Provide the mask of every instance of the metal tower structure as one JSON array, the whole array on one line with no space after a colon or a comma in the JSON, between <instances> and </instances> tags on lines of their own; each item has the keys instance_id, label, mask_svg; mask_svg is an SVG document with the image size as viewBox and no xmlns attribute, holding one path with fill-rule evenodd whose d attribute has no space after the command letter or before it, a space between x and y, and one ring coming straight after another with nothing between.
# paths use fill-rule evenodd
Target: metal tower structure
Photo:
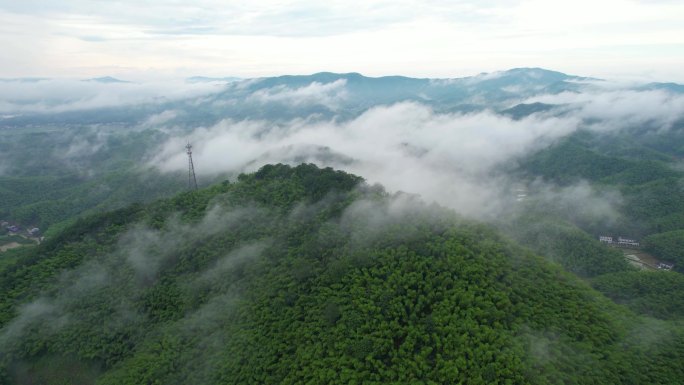
<instances>
[{"instance_id":1,"label":"metal tower structure","mask_svg":"<svg viewBox=\"0 0 684 385\"><path fill-rule=\"evenodd\" d=\"M197 190L198 189L197 184L192 157L192 145L188 142L185 148L186 148L186 152L188 156L189 163L188 174L188 188L191 189Z\"/></svg>"}]
</instances>

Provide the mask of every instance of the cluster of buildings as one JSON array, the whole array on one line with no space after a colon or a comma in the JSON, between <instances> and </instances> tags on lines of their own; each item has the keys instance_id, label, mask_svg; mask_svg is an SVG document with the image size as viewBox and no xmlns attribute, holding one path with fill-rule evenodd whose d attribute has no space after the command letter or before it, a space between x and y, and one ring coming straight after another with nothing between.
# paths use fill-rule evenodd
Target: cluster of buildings
<instances>
[{"instance_id":1,"label":"cluster of buildings","mask_svg":"<svg viewBox=\"0 0 684 385\"><path fill-rule=\"evenodd\" d=\"M674 264L670 264L662 262L657 265L658 269L663 270L672 270L672 269L674 266Z\"/></svg>"},{"instance_id":2,"label":"cluster of buildings","mask_svg":"<svg viewBox=\"0 0 684 385\"><path fill-rule=\"evenodd\" d=\"M640 243L633 239L619 237L615 240L612 236L605 236L601 235L603 236L599 236L599 241L605 244L621 247L632 248L638 248L640 245ZM654 269L656 268L660 270L671 270L674 268L674 264L663 262L656 261L652 264L647 264L650 268ZM632 262L636 262L643 265L645 263L637 257L629 254L626 258ZM634 257L635 259L630 258L628 257Z\"/></svg>"},{"instance_id":3,"label":"cluster of buildings","mask_svg":"<svg viewBox=\"0 0 684 385\"><path fill-rule=\"evenodd\" d=\"M515 188L516 197L516 201L519 202L525 201L527 198L527 190L523 188L517 188L516 190Z\"/></svg>"},{"instance_id":4,"label":"cluster of buildings","mask_svg":"<svg viewBox=\"0 0 684 385\"><path fill-rule=\"evenodd\" d=\"M5 229L7 232L14 233L18 233L21 229L19 226L15 225L3 220L4 221L0 221L0 227Z\"/></svg>"},{"instance_id":5,"label":"cluster of buildings","mask_svg":"<svg viewBox=\"0 0 684 385\"><path fill-rule=\"evenodd\" d=\"M611 236L599 236L599 241L606 244L619 246L622 247L639 247L640 243L633 239L624 238L620 236L616 240Z\"/></svg>"},{"instance_id":6,"label":"cluster of buildings","mask_svg":"<svg viewBox=\"0 0 684 385\"><path fill-rule=\"evenodd\" d=\"M10 222L6 221L0 221L0 227L5 229L8 233L13 234L18 234L22 231L21 227L15 224L11 224ZM33 237L40 237L40 229L36 227L32 228L26 230L26 235Z\"/></svg>"}]
</instances>

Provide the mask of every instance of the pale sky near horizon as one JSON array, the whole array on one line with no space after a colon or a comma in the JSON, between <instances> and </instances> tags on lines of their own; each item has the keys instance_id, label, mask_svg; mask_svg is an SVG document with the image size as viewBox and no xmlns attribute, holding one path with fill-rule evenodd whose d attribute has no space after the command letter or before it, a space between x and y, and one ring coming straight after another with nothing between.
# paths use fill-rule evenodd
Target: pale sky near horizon
<instances>
[{"instance_id":1,"label":"pale sky near horizon","mask_svg":"<svg viewBox=\"0 0 684 385\"><path fill-rule=\"evenodd\" d=\"M109 75L134 80L195 75L253 77L287 74L305 74L323 71L358 72L371 76L398 74L417 77L458 77L518 67L541 67L578 75L612 78L684 82L684 2L671 0L576 0L572 1L516 0L455 1L433 0L352 1L270 0L259 1L179 0L123 0L119 1L87 0L46 1L42 0L0 0L0 78L25 77L66 77L83 78Z\"/></svg>"}]
</instances>

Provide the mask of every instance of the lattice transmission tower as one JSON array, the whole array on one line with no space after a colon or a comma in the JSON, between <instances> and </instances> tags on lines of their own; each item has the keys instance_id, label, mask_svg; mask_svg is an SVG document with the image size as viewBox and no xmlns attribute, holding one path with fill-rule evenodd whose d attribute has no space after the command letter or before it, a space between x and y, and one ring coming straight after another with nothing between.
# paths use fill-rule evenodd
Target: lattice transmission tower
<instances>
[{"instance_id":1,"label":"lattice transmission tower","mask_svg":"<svg viewBox=\"0 0 684 385\"><path fill-rule=\"evenodd\" d=\"M188 142L185 148L186 148L186 152L188 156L189 165L188 172L188 188L192 190L192 189L196 190L198 189L197 184L192 156L192 145Z\"/></svg>"}]
</instances>

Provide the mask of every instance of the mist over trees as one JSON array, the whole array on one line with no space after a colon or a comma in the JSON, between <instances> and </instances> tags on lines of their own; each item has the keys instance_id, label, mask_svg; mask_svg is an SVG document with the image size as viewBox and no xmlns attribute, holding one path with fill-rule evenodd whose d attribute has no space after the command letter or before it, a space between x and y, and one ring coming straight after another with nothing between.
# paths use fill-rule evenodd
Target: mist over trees
<instances>
[{"instance_id":1,"label":"mist over trees","mask_svg":"<svg viewBox=\"0 0 684 385\"><path fill-rule=\"evenodd\" d=\"M684 331L682 324L684 201L682 161L684 157L684 99L681 88L670 84L621 84L534 68L524 68L458 79L370 78L357 74L324 73L256 79L189 79L171 84L145 84L104 79L87 81L4 79L0 99L0 220L7 222L0 235L0 383L169 384L206 383L633 383L670 384L683 383ZM200 190L188 192L185 144L191 141ZM640 240L642 248L630 251L600 244L599 235ZM31 227L40 227L42 242L22 238ZM637 267L625 256L637 252L648 264ZM657 270L658 264L674 265L673 271Z\"/></svg>"},{"instance_id":2,"label":"mist over trees","mask_svg":"<svg viewBox=\"0 0 684 385\"><path fill-rule=\"evenodd\" d=\"M612 303L571 274L505 239L492 228L464 219L448 209L402 194L392 195L349 174L304 164L294 168L278 164L241 177L237 183L225 183L144 206L140 205L83 220L2 269L3 292L7 293L2 303L2 364L4 380L11 383L71 381L74 369L84 382L134 384L156 381L166 383L401 382L534 383L595 381L673 383L682 378L678 362L684 337L674 322L643 326L650 321ZM633 339L647 327L651 337ZM679 317L673 308L665 318Z\"/></svg>"}]
</instances>

